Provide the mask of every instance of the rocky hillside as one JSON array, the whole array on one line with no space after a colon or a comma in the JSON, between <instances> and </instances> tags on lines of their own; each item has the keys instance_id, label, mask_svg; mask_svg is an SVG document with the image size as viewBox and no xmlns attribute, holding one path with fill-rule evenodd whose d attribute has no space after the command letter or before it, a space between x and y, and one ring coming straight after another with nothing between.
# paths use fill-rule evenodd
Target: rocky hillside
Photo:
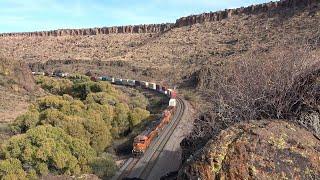
<instances>
[{"instance_id":1,"label":"rocky hillside","mask_svg":"<svg viewBox=\"0 0 320 180\"><path fill-rule=\"evenodd\" d=\"M133 68L118 71L114 67L104 68L97 66L94 70L104 73L112 71L119 75L126 75L135 76L137 72L148 71L145 75L152 78L165 79L172 83L181 82L188 79L197 71L210 62L225 61L234 61L240 58L246 59L255 54L260 58L268 59L277 54L279 50L286 50L289 44L301 49L305 43L319 48L319 33L318 26L320 17L318 1L288 0L232 10L208 13L179 19L174 25L158 25L143 26L141 33L137 33L130 27L117 27L123 30L115 30L116 34L103 34L112 31L98 29L76 30L58 30L52 37L47 31L39 34L49 34L49 36L35 35L39 33L21 35L17 34L0 36L0 53L7 57L26 61L31 63L36 62L45 62L49 60L90 60L113 61L122 61L128 64ZM69 67L75 71L86 67L82 65ZM87 34L79 37L75 34ZM48 69L55 68L52 64ZM154 31L145 29L159 29Z\"/></svg>"},{"instance_id":2,"label":"rocky hillside","mask_svg":"<svg viewBox=\"0 0 320 180\"><path fill-rule=\"evenodd\" d=\"M263 121L246 123L242 123L231 127L221 132L215 140L210 140L204 148L188 160L182 168L179 173L178 179L232 179L317 179L320 175L320 141L309 132L292 124L282 121L277 120L273 121Z\"/></svg>"},{"instance_id":3,"label":"rocky hillside","mask_svg":"<svg viewBox=\"0 0 320 180\"><path fill-rule=\"evenodd\" d=\"M29 68L24 62L21 62L10 59L4 58L0 58L0 117L0 122L9 121L13 120L17 116L27 110L28 102L27 102L29 98L28 95L33 95L36 90L36 86L33 77Z\"/></svg>"}]
</instances>

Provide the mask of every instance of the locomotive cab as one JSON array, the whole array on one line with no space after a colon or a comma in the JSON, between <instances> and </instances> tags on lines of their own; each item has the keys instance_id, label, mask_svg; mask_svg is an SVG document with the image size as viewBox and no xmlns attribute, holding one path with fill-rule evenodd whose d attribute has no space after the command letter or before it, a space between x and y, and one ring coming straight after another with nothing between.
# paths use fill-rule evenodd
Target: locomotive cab
<instances>
[{"instance_id":1,"label":"locomotive cab","mask_svg":"<svg viewBox=\"0 0 320 180\"><path fill-rule=\"evenodd\" d=\"M140 135L135 138L134 139L133 148L132 153L135 155L140 155L144 153L147 147L147 142L146 144L147 138L148 137Z\"/></svg>"}]
</instances>

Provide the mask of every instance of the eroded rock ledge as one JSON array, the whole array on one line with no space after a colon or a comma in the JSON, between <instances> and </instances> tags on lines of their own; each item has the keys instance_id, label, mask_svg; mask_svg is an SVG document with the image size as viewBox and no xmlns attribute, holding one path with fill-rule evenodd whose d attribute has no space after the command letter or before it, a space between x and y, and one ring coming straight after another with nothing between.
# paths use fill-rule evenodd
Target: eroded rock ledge
<instances>
[{"instance_id":1,"label":"eroded rock ledge","mask_svg":"<svg viewBox=\"0 0 320 180\"><path fill-rule=\"evenodd\" d=\"M4 33L0 34L0 37L23 36L60 36L71 35L75 36L88 35L111 34L130 33L161 33L169 30L173 28L188 26L199 23L216 21L220 21L231 17L237 15L252 14L256 14L260 13L273 11L274 12L280 12L286 9L292 9L308 7L317 6L320 2L320 0L280 0L282 1L273 2L234 9L227 9L222 11L206 13L184 17L177 20L176 19L176 23L154 24L139 25L127 26L122 26L106 27L98 28L76 29L61 29L49 31L30 32L14 33Z\"/></svg>"}]
</instances>

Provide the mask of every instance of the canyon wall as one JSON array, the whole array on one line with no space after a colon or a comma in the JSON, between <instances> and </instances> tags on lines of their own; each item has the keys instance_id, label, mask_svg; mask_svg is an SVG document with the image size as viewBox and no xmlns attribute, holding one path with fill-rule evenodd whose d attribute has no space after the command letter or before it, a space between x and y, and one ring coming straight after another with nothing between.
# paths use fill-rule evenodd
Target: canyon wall
<instances>
[{"instance_id":1,"label":"canyon wall","mask_svg":"<svg viewBox=\"0 0 320 180\"><path fill-rule=\"evenodd\" d=\"M108 34L129 33L159 33L164 32L170 29L175 25L171 23L167 23L165 24L152 24L144 25L122 26L106 27L98 28L76 29L61 29L49 31L28 32L16 33L6 33L0 34L0 37L15 36L60 36L71 35L75 36L80 35L91 35Z\"/></svg>"},{"instance_id":2,"label":"canyon wall","mask_svg":"<svg viewBox=\"0 0 320 180\"><path fill-rule=\"evenodd\" d=\"M267 3L249 6L250 7L243 7L235 9L227 9L223 11L214 12L199 14L201 15L195 15L184 17L181 18L176 21L175 26L175 27L179 27L188 26L199 23L215 21L221 21L221 20L229 18L236 15L251 14L257 14L265 12L270 12L272 11L280 13L284 10L287 9L295 10L293 9L298 8L304 8L309 6L318 5L320 2L320 0L282 0L280 1Z\"/></svg>"},{"instance_id":3,"label":"canyon wall","mask_svg":"<svg viewBox=\"0 0 320 180\"><path fill-rule=\"evenodd\" d=\"M287 9L292 10L302 8L316 6L320 4L320 0L280 0L282 1L273 2L262 4L254 5L247 7L243 7L235 9L227 9L223 11L205 13L198 15L193 15L181 18L175 21L177 23L153 24L142 25L124 26L105 27L99 28L75 29L62 29L50 31L29 32L15 33L4 33L0 34L0 37L15 36L60 36L71 35L75 36L80 35L92 35L107 34L130 33L161 33L169 30L173 28L178 27L188 26L199 23L215 21L219 21L236 15L251 14L256 14L266 12L275 12L280 13Z\"/></svg>"}]
</instances>

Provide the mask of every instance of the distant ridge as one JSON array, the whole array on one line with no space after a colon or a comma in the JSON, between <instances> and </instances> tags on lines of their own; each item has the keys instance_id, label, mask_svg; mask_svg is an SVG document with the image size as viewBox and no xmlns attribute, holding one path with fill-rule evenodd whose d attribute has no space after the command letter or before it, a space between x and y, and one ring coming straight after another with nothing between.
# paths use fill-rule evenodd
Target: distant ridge
<instances>
[{"instance_id":1,"label":"distant ridge","mask_svg":"<svg viewBox=\"0 0 320 180\"><path fill-rule=\"evenodd\" d=\"M306 7L317 6L320 2L320 0L282 0L280 1L267 3L234 9L227 9L222 11L206 13L184 17L183 17L175 21L177 23L152 24L127 26L122 26L106 27L98 28L76 29L61 29L49 31L28 32L16 33L4 33L0 34L0 37L23 36L63 36L70 35L74 36L89 35L110 34L133 33L161 33L169 30L173 28L188 26L199 23L216 21L220 21L236 15L249 14L256 14L271 11L280 12L285 9L305 8Z\"/></svg>"}]
</instances>

